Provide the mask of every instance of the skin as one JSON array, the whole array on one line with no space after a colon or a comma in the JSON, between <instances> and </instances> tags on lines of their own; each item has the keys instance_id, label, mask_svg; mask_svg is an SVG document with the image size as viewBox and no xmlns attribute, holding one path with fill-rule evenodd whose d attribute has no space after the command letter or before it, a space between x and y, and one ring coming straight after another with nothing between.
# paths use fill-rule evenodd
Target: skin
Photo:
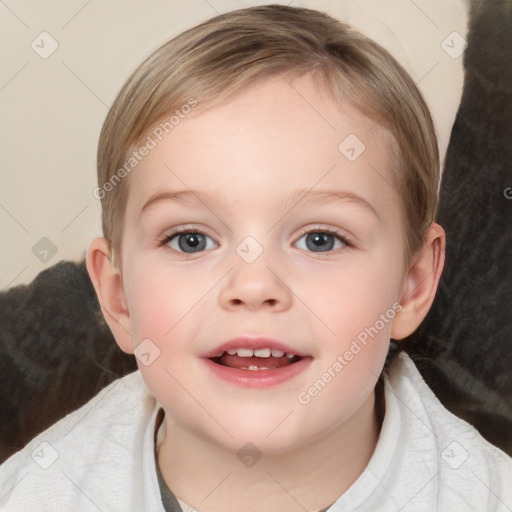
<instances>
[{"instance_id":1,"label":"skin","mask_svg":"<svg viewBox=\"0 0 512 512\"><path fill-rule=\"evenodd\" d=\"M120 347L129 354L146 338L158 348L161 354L148 366L138 363L146 384L165 410L165 437L157 453L164 478L175 494L200 511L316 511L334 502L362 473L374 451L379 431L374 412L374 389L385 360L390 338L401 339L414 331L430 308L444 263L445 235L436 223L429 228L424 246L408 265L404 259L403 223L399 198L391 185L390 133L346 104L340 107L307 76L288 81L278 76L256 83L220 105L196 109L146 156L129 178L129 191L122 243L122 274L112 266L109 246L103 238L95 239L88 248L87 265L103 310ZM309 367L291 380L266 389L249 389L227 383L212 375L199 356L230 339L241 335L273 337L312 357ZM305 406L297 400L299 392L306 390L350 347L353 339L399 302L403 309ZM179 252L179 237L160 247L157 241L174 229L193 228L209 237L205 250L190 254ZM367 147L352 163L337 148L349 134L355 134ZM248 235L254 238L264 252L253 262L248 264L235 250ZM191 189L195 194L185 199L157 201L140 213L148 199L160 191ZM334 250L319 252L308 234L335 230L349 242L327 237ZM235 455L249 441L263 457L248 469ZM347 192L362 198L369 206L350 198L311 201L318 190ZM307 191L293 200L287 196L301 189Z\"/></svg>"}]
</instances>

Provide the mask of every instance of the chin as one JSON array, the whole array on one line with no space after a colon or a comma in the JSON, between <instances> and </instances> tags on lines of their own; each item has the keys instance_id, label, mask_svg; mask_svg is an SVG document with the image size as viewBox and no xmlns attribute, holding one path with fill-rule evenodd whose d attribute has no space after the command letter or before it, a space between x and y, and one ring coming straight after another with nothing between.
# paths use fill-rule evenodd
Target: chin
<instances>
[{"instance_id":1,"label":"chin","mask_svg":"<svg viewBox=\"0 0 512 512\"><path fill-rule=\"evenodd\" d=\"M293 412L288 419L283 419L287 416L281 414L277 420L275 414L267 418L262 418L261 415L247 415L236 422L236 418L230 417L230 422L224 426L233 437L231 437L227 434L219 436L212 436L210 431L210 439L225 449L237 453L249 444L262 454L277 455L299 449L310 440L307 434L300 425L295 424L291 422L285 425L293 417Z\"/></svg>"}]
</instances>

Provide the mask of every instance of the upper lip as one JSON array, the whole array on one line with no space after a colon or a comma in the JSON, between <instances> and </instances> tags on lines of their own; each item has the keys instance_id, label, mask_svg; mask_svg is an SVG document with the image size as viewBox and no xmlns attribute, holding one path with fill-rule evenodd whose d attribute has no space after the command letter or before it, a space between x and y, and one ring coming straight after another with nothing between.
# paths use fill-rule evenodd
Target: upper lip
<instances>
[{"instance_id":1,"label":"upper lip","mask_svg":"<svg viewBox=\"0 0 512 512\"><path fill-rule=\"evenodd\" d=\"M267 337L258 337L243 336L231 339L223 343L203 354L201 357L206 358L210 358L219 357L224 352L241 348L245 348L254 350L268 348L282 351L283 352L293 354L300 357L306 357L306 354L292 347L281 341Z\"/></svg>"}]
</instances>

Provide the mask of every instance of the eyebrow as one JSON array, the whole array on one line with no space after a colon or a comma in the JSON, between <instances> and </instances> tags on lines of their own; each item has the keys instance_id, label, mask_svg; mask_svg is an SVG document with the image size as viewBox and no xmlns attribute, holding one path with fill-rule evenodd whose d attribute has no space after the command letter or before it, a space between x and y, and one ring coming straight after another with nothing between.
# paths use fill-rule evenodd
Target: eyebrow
<instances>
[{"instance_id":1,"label":"eyebrow","mask_svg":"<svg viewBox=\"0 0 512 512\"><path fill-rule=\"evenodd\" d=\"M353 202L360 205L380 219L380 216L372 204L362 197L352 192L344 191L298 189L284 198L284 205L290 205L288 212L299 204L319 204L331 202L342 201ZM199 201L207 206L207 202L220 202L222 198L218 196L203 192L197 192L190 189L173 191L169 190L155 193L147 200L141 209L139 217L149 208L161 202L168 201L186 202L194 199Z\"/></svg>"},{"instance_id":2,"label":"eyebrow","mask_svg":"<svg viewBox=\"0 0 512 512\"><path fill-rule=\"evenodd\" d=\"M173 191L169 190L155 193L147 200L141 209L139 216L139 219L145 211L156 204L166 201L171 201L186 202L187 200L194 199L198 200L206 205L206 201L211 201L215 198L210 194L196 192L190 189L180 190Z\"/></svg>"},{"instance_id":3,"label":"eyebrow","mask_svg":"<svg viewBox=\"0 0 512 512\"><path fill-rule=\"evenodd\" d=\"M325 190L298 189L285 199L286 203L291 202L293 203L292 209L299 204L317 204L340 201L353 202L360 205L380 219L380 215L372 204L367 200L361 196L352 192L340 190L339 191Z\"/></svg>"}]
</instances>

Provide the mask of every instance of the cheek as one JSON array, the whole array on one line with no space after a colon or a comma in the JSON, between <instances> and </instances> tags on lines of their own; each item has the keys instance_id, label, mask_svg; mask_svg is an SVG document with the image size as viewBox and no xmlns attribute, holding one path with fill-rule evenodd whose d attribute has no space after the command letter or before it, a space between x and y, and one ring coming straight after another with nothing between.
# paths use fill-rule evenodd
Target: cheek
<instances>
[{"instance_id":1,"label":"cheek","mask_svg":"<svg viewBox=\"0 0 512 512\"><path fill-rule=\"evenodd\" d=\"M386 358L393 319L399 306L397 302L398 277L401 270L398 266L382 265L377 258L373 261L361 261L359 265L353 265L341 271L336 269L322 275L317 272L315 279L310 280L306 286L310 291L309 300L313 310L319 314L314 333L318 339L323 340L321 364L316 368L317 384L311 396L307 392L306 401L310 398L319 406L327 403L340 413L340 408L347 408L342 416L349 415L351 406L356 407L372 390L381 371ZM316 398L316 388L320 389L322 397ZM307 386L315 386L313 381ZM302 296L307 295L305 289Z\"/></svg>"},{"instance_id":2,"label":"cheek","mask_svg":"<svg viewBox=\"0 0 512 512\"><path fill-rule=\"evenodd\" d=\"M345 280L346 289L337 293L332 292L329 299L319 297L315 304L322 313L322 320L329 329L320 324L316 330L316 336L323 340L322 349L311 379L305 383L296 398L301 407L305 407L305 416L304 420L313 431L319 427L313 418L323 416L323 428L332 428L350 418L361 405L372 393L383 367L389 347L389 340L393 318L397 315L393 305L393 293L377 293L379 286L355 286L359 276L353 274Z\"/></svg>"},{"instance_id":3,"label":"cheek","mask_svg":"<svg viewBox=\"0 0 512 512\"><path fill-rule=\"evenodd\" d=\"M365 260L361 258L358 264L352 264L344 268L329 267L321 269L317 267L309 272L303 273L301 290L296 294L303 298L305 305L317 315L319 325L323 325L323 330L325 337L342 342L355 338L361 332L377 323L377 329L389 335L391 323L386 321L382 326L381 315L387 315L385 320L393 319L395 313L393 306L396 302L400 285L400 275L401 269L396 265L391 265L382 264L379 258ZM384 261L390 261L388 256Z\"/></svg>"},{"instance_id":4,"label":"cheek","mask_svg":"<svg viewBox=\"0 0 512 512\"><path fill-rule=\"evenodd\" d=\"M152 261L137 261L133 260L130 277L130 290L132 297L130 303L131 327L135 346L144 342L149 349L150 361L146 365L143 357L137 358L137 363L146 384L159 403L185 417L190 408L195 406L193 402L183 388L194 390L194 384L190 382L190 373L194 374L195 368L190 366L191 341L198 326L196 315L200 309L198 305L205 292L204 288L198 280L187 273L179 270L170 271L168 266Z\"/></svg>"},{"instance_id":5,"label":"cheek","mask_svg":"<svg viewBox=\"0 0 512 512\"><path fill-rule=\"evenodd\" d=\"M206 285L199 275L195 275L179 268L171 269L170 265L161 265L153 261L142 264L134 265L131 276L130 291L132 298L130 302L130 311L132 323L132 331L138 340L145 338L160 340L168 337L182 319L186 317L201 300L205 293Z\"/></svg>"}]
</instances>

